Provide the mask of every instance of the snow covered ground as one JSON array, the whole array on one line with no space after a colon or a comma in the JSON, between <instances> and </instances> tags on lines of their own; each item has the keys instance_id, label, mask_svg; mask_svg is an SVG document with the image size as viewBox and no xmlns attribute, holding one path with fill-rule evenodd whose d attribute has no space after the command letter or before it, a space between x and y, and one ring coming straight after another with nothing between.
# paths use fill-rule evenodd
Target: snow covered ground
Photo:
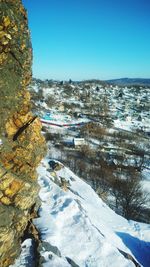
<instances>
[{"instance_id":1,"label":"snow covered ground","mask_svg":"<svg viewBox=\"0 0 150 267\"><path fill-rule=\"evenodd\" d=\"M150 120L147 119L147 120L140 121L140 122L137 120L136 119L132 120L125 120L118 119L114 120L114 127L118 129L121 129L129 131L135 131L137 129L142 129L146 131L147 132L149 132L150 130Z\"/></svg>"},{"instance_id":2,"label":"snow covered ground","mask_svg":"<svg viewBox=\"0 0 150 267\"><path fill-rule=\"evenodd\" d=\"M43 267L67 267L71 266L76 267L122 267L139 266L150 267L150 225L140 223L132 221L128 221L111 210L97 195L88 184L83 181L67 168L59 163L53 171L48 164L49 159L44 159L38 169L40 190L39 194L41 201L41 206L39 212L39 218L34 219L34 223L40 234L41 242L40 254ZM30 240L26 240L26 245L22 244L23 249L20 257L13 267L18 267L33 266L26 263L24 258L31 254L31 244ZM139 265L134 264L139 263Z\"/></svg>"}]
</instances>

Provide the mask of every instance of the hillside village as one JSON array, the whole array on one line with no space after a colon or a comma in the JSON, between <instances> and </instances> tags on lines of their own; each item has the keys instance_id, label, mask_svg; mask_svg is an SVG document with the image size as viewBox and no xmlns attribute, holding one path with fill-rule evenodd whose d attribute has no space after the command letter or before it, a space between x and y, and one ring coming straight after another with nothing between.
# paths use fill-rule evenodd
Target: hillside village
<instances>
[{"instance_id":1,"label":"hillside village","mask_svg":"<svg viewBox=\"0 0 150 267\"><path fill-rule=\"evenodd\" d=\"M95 120L100 123L108 117L110 122L117 128L136 131L137 130L148 135L150 131L149 120L149 101L150 91L148 87L133 86L129 87L121 87L113 85L106 84L103 82L98 81L72 82L73 81L67 82L43 81L34 79L31 91L36 92L35 101L37 99L36 106L39 107L43 105L43 112L47 110L54 109L61 112L75 116L85 116ZM33 97L34 99L34 92Z\"/></svg>"},{"instance_id":2,"label":"hillside village","mask_svg":"<svg viewBox=\"0 0 150 267\"><path fill-rule=\"evenodd\" d=\"M150 215L148 195L150 191L150 168L149 164L150 148L149 140L150 136L150 108L148 99L150 98L150 88L147 86L124 86L112 85L105 82L94 80L90 81L74 82L70 80L68 82L48 80L44 81L33 79L30 89L33 105L33 112L40 117L43 127L43 132L47 140L49 156L64 163L91 185L100 197L112 208L119 214L123 215L128 219L135 219L145 222L149 222ZM129 201L126 196L122 204L122 195L127 195L130 189L137 191L140 197ZM125 207L127 201L131 202L128 211ZM118 188L126 186L126 192L123 192ZM126 181L123 186L122 181Z\"/></svg>"},{"instance_id":3,"label":"hillside village","mask_svg":"<svg viewBox=\"0 0 150 267\"><path fill-rule=\"evenodd\" d=\"M47 267L111 267L149 267L150 261L149 249L150 245L149 225L150 221L149 196L150 189L149 142L149 121L148 106L149 88L123 87L112 86L96 81L91 81L76 83L71 81L67 82L43 81L34 79L29 89L31 94L33 114L39 116L42 124L42 133L46 139L48 152L37 169L38 177L40 205L37 216L32 221L33 232L27 231L22 241L21 253L12 267L40 266Z\"/></svg>"}]
</instances>

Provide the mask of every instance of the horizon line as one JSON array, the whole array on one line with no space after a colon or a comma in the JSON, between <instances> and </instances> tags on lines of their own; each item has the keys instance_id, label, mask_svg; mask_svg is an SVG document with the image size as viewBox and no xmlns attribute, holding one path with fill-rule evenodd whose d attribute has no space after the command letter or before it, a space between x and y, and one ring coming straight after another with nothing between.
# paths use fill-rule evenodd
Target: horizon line
<instances>
[{"instance_id":1,"label":"horizon line","mask_svg":"<svg viewBox=\"0 0 150 267\"><path fill-rule=\"evenodd\" d=\"M139 77L141 78L133 77L126 77L114 78L104 79L96 78L78 79L80 80L76 79L71 79L73 78L67 79L62 79L56 78L58 79L54 78L56 79L52 78L41 78L33 76L31 77L34 79L46 80L59 81L66 81L70 80L75 82L76 81L106 81L121 80L134 80L132 79L137 80L150 80L150 78L143 78Z\"/></svg>"}]
</instances>

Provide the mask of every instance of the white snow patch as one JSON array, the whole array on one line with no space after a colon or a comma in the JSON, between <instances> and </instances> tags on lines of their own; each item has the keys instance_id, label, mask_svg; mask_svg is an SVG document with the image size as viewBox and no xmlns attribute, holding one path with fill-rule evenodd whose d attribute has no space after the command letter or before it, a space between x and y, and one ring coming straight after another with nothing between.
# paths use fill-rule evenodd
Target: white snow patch
<instances>
[{"instance_id":1,"label":"white snow patch","mask_svg":"<svg viewBox=\"0 0 150 267\"><path fill-rule=\"evenodd\" d=\"M41 201L41 206L39 210L39 217L34 219L34 223L39 231L42 242L40 253L43 267L67 267L71 266L88 267L114 267L118 266L125 267L135 267L135 265L131 260L126 258L120 251L130 254L142 267L150 267L150 225L145 224L132 221L128 221L111 210L97 195L92 188L67 168L61 164L61 169L58 171L53 170L49 171L48 159L44 159L38 169L40 190L39 194ZM12 267L25 267L30 265L32 258L32 244L30 238L22 243L22 252L19 258ZM60 183L62 180L67 182L68 190L64 190ZM76 265L71 265L71 261Z\"/></svg>"},{"instance_id":2,"label":"white snow patch","mask_svg":"<svg viewBox=\"0 0 150 267\"><path fill-rule=\"evenodd\" d=\"M71 259L79 266L97 267L102 266L134 266L133 262L125 258L119 251L119 249L129 254L143 265L143 266L148 267L150 262L150 257L147 250L150 248L150 239L149 226L144 224L137 223L129 221L118 215L107 206L96 194L89 185L84 182L67 168L63 166L60 171L53 172L53 176L45 168L47 161L43 161L43 166L38 167L39 178L39 182L41 189L39 194L42 202L39 215L41 216L33 221L40 231L42 240L47 242L53 246L57 247L61 253L63 258L69 257ZM63 191L63 189L54 182L54 178L60 181L62 177L69 183L69 187L67 191ZM147 237L147 242L145 242L145 234Z\"/></svg>"}]
</instances>

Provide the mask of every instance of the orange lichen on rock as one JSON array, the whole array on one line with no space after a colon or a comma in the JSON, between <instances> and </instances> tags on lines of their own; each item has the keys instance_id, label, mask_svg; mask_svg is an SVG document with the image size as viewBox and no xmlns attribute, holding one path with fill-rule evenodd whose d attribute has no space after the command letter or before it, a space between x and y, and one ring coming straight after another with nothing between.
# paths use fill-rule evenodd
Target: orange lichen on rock
<instances>
[{"instance_id":1,"label":"orange lichen on rock","mask_svg":"<svg viewBox=\"0 0 150 267\"><path fill-rule=\"evenodd\" d=\"M19 128L23 126L25 124L30 120L32 120L30 119L34 116L30 113L32 112L30 112L24 115L20 115L18 112L14 114L13 117L13 121L17 128Z\"/></svg>"},{"instance_id":2,"label":"orange lichen on rock","mask_svg":"<svg viewBox=\"0 0 150 267\"><path fill-rule=\"evenodd\" d=\"M0 201L2 204L6 205L10 205L11 204L11 200L7 197L6 198L5 196L1 198Z\"/></svg>"},{"instance_id":3,"label":"orange lichen on rock","mask_svg":"<svg viewBox=\"0 0 150 267\"><path fill-rule=\"evenodd\" d=\"M22 188L23 184L23 182L18 180L13 180L11 184L9 186L5 191L6 192L4 192L7 197L11 198L15 195L16 195L17 192Z\"/></svg>"},{"instance_id":4,"label":"orange lichen on rock","mask_svg":"<svg viewBox=\"0 0 150 267\"><path fill-rule=\"evenodd\" d=\"M8 122L7 120L6 127L6 131L9 137L13 136L13 135L17 132L18 128L15 124L12 118L11 119L10 118Z\"/></svg>"},{"instance_id":5,"label":"orange lichen on rock","mask_svg":"<svg viewBox=\"0 0 150 267\"><path fill-rule=\"evenodd\" d=\"M37 178L36 169L46 150L45 141L41 133L41 122L31 113L30 94L27 89L31 79L31 73L32 51L28 26L26 12L22 5L21 0L0 0L1 7L0 12L0 67L1 71L0 88L1 95L0 100L0 139L2 139L2 145L0 145L0 267L6 267L13 263L15 259L20 253L20 239L31 217L30 213L37 200L39 187L36 178Z\"/></svg>"},{"instance_id":6,"label":"orange lichen on rock","mask_svg":"<svg viewBox=\"0 0 150 267\"><path fill-rule=\"evenodd\" d=\"M3 17L3 24L6 29L11 23L10 19L7 15L6 17Z\"/></svg>"},{"instance_id":7,"label":"orange lichen on rock","mask_svg":"<svg viewBox=\"0 0 150 267\"><path fill-rule=\"evenodd\" d=\"M12 182L13 182L14 178L14 176L12 174L8 173L7 173L3 176L4 177L0 179L0 190L2 190L2 191L7 189Z\"/></svg>"}]
</instances>

